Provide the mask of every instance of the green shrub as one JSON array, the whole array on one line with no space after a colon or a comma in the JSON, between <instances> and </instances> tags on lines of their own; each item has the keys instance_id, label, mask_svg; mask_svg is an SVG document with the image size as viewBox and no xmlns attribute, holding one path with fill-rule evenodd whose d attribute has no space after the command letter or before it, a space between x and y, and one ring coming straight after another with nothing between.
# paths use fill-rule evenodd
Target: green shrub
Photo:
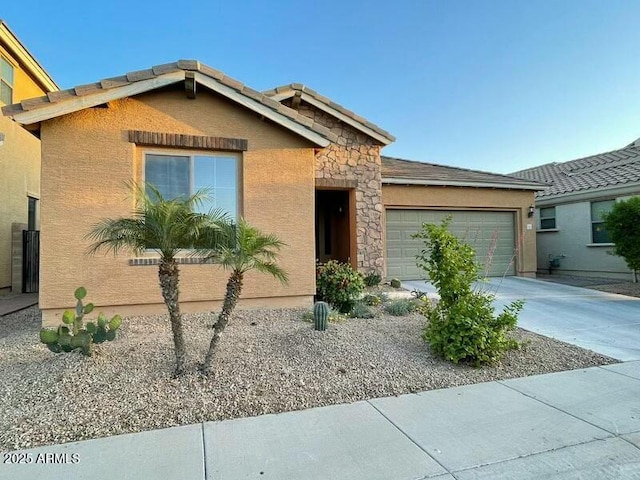
<instances>
[{"instance_id":1,"label":"green shrub","mask_svg":"<svg viewBox=\"0 0 640 480\"><path fill-rule=\"evenodd\" d=\"M457 363L462 360L471 362L476 365L494 363L502 357L504 351L518 347L518 343L509 337L508 333L516 326L518 313L523 307L523 301L517 301L507 306L501 314L494 317L493 296L473 291L468 297L446 309L443 302L439 302L434 306L426 299L419 310L430 320L423 334L424 339L429 342L433 352L452 362Z\"/></svg>"},{"instance_id":2,"label":"green shrub","mask_svg":"<svg viewBox=\"0 0 640 480\"><path fill-rule=\"evenodd\" d=\"M417 306L416 301L412 299L405 298L403 299L396 299L391 301L385 305L384 310L391 315L396 316L405 316L411 313L416 310Z\"/></svg>"},{"instance_id":3,"label":"green shrub","mask_svg":"<svg viewBox=\"0 0 640 480\"><path fill-rule=\"evenodd\" d=\"M394 278L390 280L390 286L394 288L401 288L401 282L399 279L395 278Z\"/></svg>"},{"instance_id":4,"label":"green shrub","mask_svg":"<svg viewBox=\"0 0 640 480\"><path fill-rule=\"evenodd\" d=\"M367 319L375 317L375 313L373 309L364 302L359 301L355 303L350 313L351 318L356 318Z\"/></svg>"},{"instance_id":5,"label":"green shrub","mask_svg":"<svg viewBox=\"0 0 640 480\"><path fill-rule=\"evenodd\" d=\"M62 324L56 330L44 328L40 330L40 341L46 345L53 353L68 352L79 348L83 354L89 357L92 353L92 344L115 340L116 333L122 322L122 318L117 314L109 320L100 312L96 322L88 322L84 326L84 315L91 313L95 306L91 303L84 305L82 301L87 295L85 287L79 287L74 294L77 301L75 310L68 310L63 313Z\"/></svg>"},{"instance_id":6,"label":"green shrub","mask_svg":"<svg viewBox=\"0 0 640 480\"><path fill-rule=\"evenodd\" d=\"M362 275L349 265L332 260L324 264L318 265L316 282L317 286L317 293L320 298L328 303L341 312L346 314L350 312L356 300L360 295L364 289L364 283Z\"/></svg>"},{"instance_id":7,"label":"green shrub","mask_svg":"<svg viewBox=\"0 0 640 480\"><path fill-rule=\"evenodd\" d=\"M369 273L364 277L364 281L366 286L371 287L377 286L381 283L382 279L381 275L377 272L374 271Z\"/></svg>"},{"instance_id":8,"label":"green shrub","mask_svg":"<svg viewBox=\"0 0 640 480\"><path fill-rule=\"evenodd\" d=\"M479 365L498 361L506 350L517 347L518 343L507 335L516 326L518 314L525 303L519 300L507 305L502 313L496 317L494 313L493 296L487 293L473 290L472 284L479 279L478 269L473 248L460 240L448 230L450 216L439 225L423 224L422 230L412 237L424 239L425 247L418 257L417 265L427 273L432 284L437 288L440 298L435 306L427 299L423 299L420 310L429 320L423 336L435 353L455 363L466 361Z\"/></svg>"},{"instance_id":9,"label":"green shrub","mask_svg":"<svg viewBox=\"0 0 640 480\"><path fill-rule=\"evenodd\" d=\"M609 213L604 216L605 227L614 245L613 254L622 257L634 274L640 270L640 236L640 197L632 197L629 199L616 202Z\"/></svg>"},{"instance_id":10,"label":"green shrub","mask_svg":"<svg viewBox=\"0 0 640 480\"><path fill-rule=\"evenodd\" d=\"M367 294L363 296L361 300L365 305L370 306L374 306L374 307L379 305L382 303L382 299L380 295L371 294Z\"/></svg>"}]
</instances>

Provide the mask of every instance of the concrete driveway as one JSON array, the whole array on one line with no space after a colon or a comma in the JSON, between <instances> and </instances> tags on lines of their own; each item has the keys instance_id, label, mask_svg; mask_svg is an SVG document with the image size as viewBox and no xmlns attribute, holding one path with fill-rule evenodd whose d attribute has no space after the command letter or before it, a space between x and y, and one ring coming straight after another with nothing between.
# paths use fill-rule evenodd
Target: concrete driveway
<instances>
[{"instance_id":1,"label":"concrete driveway","mask_svg":"<svg viewBox=\"0 0 640 480\"><path fill-rule=\"evenodd\" d=\"M506 304L517 299L525 299L525 306L519 317L519 326L528 330L574 344L623 361L640 360L640 298L629 297L576 287L518 277L492 278L485 282L480 283L479 287L496 295L495 308L501 308ZM403 281L403 286L410 290L418 289L433 294L437 291L433 286L423 281Z\"/></svg>"}]
</instances>

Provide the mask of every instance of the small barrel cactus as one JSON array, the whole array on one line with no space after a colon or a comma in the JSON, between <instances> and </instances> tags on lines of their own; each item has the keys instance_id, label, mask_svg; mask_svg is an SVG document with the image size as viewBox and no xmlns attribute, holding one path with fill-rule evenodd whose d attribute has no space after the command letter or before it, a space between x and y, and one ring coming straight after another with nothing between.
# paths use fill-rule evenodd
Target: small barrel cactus
<instances>
[{"instance_id":1,"label":"small barrel cactus","mask_svg":"<svg viewBox=\"0 0 640 480\"><path fill-rule=\"evenodd\" d=\"M318 331L325 331L327 327L328 320L329 314L329 305L325 302L316 302L314 306L313 312L314 316L314 329Z\"/></svg>"},{"instance_id":2,"label":"small barrel cactus","mask_svg":"<svg viewBox=\"0 0 640 480\"><path fill-rule=\"evenodd\" d=\"M399 279L395 278L392 278L390 282L391 287L396 288L400 288L401 286L401 282Z\"/></svg>"}]
</instances>

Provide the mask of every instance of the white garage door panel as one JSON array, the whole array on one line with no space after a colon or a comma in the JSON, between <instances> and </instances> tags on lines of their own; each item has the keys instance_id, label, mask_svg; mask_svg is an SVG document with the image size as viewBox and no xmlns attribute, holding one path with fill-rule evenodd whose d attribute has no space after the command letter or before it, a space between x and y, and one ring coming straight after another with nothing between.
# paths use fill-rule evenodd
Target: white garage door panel
<instances>
[{"instance_id":1,"label":"white garage door panel","mask_svg":"<svg viewBox=\"0 0 640 480\"><path fill-rule=\"evenodd\" d=\"M407 280L423 278L425 273L416 267L416 257L423 248L423 242L410 236L420 230L422 223L439 223L449 215L453 216L450 230L460 238L465 239L476 250L478 261L484 270L488 264L488 276L515 275L514 261L515 241L514 214L509 212L452 211L430 210L398 210L390 209L386 211L387 276Z\"/></svg>"}]
</instances>

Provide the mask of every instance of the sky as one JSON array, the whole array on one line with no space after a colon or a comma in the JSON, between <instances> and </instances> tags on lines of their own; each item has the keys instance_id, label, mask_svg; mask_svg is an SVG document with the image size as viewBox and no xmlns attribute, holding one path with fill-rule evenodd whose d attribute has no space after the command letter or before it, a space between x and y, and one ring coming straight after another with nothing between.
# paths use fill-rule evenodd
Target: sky
<instances>
[{"instance_id":1,"label":"sky","mask_svg":"<svg viewBox=\"0 0 640 480\"><path fill-rule=\"evenodd\" d=\"M152 1L115 0L97 3L61 0L37 5L6 1L0 8L0 15L63 89L182 58L199 60L261 91L292 82L301 82L394 134L396 142L383 149L384 155L502 173L507 173L555 161L560 162L624 147L640 136L640 0L400 0L390 1L318 0Z\"/></svg>"}]
</instances>

